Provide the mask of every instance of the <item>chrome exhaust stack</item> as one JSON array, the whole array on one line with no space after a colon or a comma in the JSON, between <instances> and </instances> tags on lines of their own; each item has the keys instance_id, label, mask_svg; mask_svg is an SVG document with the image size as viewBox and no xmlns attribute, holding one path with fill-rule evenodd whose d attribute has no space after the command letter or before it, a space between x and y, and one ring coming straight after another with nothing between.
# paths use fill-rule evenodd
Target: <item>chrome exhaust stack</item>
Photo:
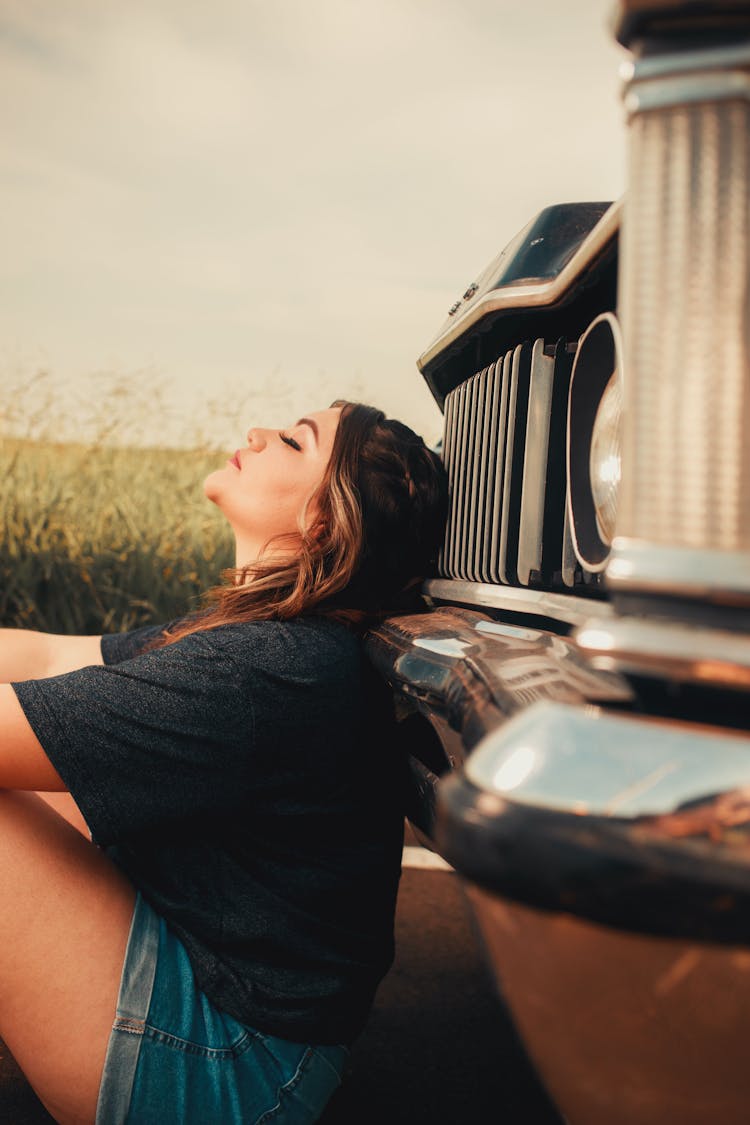
<instances>
[{"instance_id":1,"label":"chrome exhaust stack","mask_svg":"<svg viewBox=\"0 0 750 1125\"><path fill-rule=\"evenodd\" d=\"M576 640L596 668L744 692L750 682L750 207L750 1L711 3L623 0L618 8L617 36L634 56L626 68L624 98L628 127L629 178L620 245L618 301L624 355L622 469L613 543L605 574L617 614L605 625L592 621L578 629Z\"/></svg>"},{"instance_id":2,"label":"chrome exhaust stack","mask_svg":"<svg viewBox=\"0 0 750 1125\"><path fill-rule=\"evenodd\" d=\"M619 8L617 37L634 52L623 95L628 122L629 176L620 256L619 307L625 361L623 463L616 532L606 578L621 611L649 612L644 599L699 599L710 604L750 607L750 3L654 3L626 0Z\"/></svg>"}]
</instances>

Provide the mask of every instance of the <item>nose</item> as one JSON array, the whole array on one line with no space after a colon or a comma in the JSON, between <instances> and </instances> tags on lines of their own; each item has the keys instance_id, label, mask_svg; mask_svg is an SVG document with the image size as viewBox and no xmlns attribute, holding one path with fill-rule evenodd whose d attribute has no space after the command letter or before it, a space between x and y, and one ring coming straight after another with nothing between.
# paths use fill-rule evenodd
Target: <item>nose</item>
<instances>
[{"instance_id":1,"label":"nose","mask_svg":"<svg viewBox=\"0 0 750 1125\"><path fill-rule=\"evenodd\" d=\"M266 438L264 430L257 428L251 428L247 434L247 442L252 451L259 452L266 447Z\"/></svg>"}]
</instances>

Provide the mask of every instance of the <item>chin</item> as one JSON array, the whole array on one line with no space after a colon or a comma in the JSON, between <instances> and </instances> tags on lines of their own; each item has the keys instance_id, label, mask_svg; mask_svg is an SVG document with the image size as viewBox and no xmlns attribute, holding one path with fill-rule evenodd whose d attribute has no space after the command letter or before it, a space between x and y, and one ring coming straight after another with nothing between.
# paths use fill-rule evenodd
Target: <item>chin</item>
<instances>
[{"instance_id":1,"label":"chin","mask_svg":"<svg viewBox=\"0 0 750 1125\"><path fill-rule=\"evenodd\" d=\"M221 487L220 476L223 470L215 470L206 477L203 483L203 490L206 497L213 502L218 504L221 491Z\"/></svg>"}]
</instances>

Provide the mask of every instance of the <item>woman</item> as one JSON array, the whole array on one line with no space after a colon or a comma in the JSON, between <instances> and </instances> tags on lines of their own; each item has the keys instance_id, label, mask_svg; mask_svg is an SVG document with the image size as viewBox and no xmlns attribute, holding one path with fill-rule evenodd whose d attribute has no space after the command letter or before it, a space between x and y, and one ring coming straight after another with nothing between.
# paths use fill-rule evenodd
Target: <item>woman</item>
<instances>
[{"instance_id":1,"label":"woman","mask_svg":"<svg viewBox=\"0 0 750 1125\"><path fill-rule=\"evenodd\" d=\"M0 883L0 1033L47 1108L59 1122L150 1123L313 1122L340 1080L348 1046L364 1023L376 987L392 960L392 928L401 849L400 762L380 727L357 634L386 611L417 609L419 584L441 539L447 490L441 463L410 430L368 406L337 403L284 431L251 429L247 446L206 479L205 492L230 521L236 540L236 568L203 611L170 625L102 638L63 637L3 629L0 644ZM91 843L37 796L25 791L70 792L97 843Z\"/></svg>"}]
</instances>

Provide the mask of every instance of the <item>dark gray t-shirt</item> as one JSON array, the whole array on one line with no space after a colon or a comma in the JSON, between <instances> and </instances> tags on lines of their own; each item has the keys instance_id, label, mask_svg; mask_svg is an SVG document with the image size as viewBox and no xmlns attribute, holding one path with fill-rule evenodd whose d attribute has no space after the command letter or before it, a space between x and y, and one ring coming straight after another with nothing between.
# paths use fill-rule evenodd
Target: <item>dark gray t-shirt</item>
<instances>
[{"instance_id":1,"label":"dark gray t-shirt","mask_svg":"<svg viewBox=\"0 0 750 1125\"><path fill-rule=\"evenodd\" d=\"M104 665L13 685L31 727L88 821L92 834L181 938L189 953L198 984L218 1007L257 1029L295 1041L349 1042L363 1026L375 988L392 961L394 912L402 838L402 765L371 703L361 644L343 625L310 616L289 622L253 622L193 634L160 650L141 651L161 630L160 626L102 639Z\"/></svg>"}]
</instances>

